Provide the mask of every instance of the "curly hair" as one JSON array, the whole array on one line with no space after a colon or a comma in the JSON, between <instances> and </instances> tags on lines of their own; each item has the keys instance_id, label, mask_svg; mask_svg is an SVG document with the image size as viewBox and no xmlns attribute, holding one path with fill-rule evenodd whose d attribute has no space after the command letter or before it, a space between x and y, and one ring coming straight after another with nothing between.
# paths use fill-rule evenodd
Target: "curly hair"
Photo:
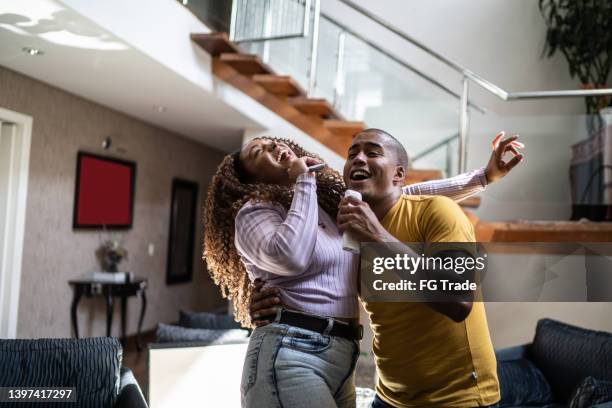
<instances>
[{"instance_id":1,"label":"curly hair","mask_svg":"<svg viewBox=\"0 0 612 408\"><path fill-rule=\"evenodd\" d=\"M249 302L252 289L245 267L241 261L234 242L235 230L235 217L242 206L250 200L258 202L273 202L279 204L288 210L293 200L294 187L255 182L245 182L244 170L240 158L240 150L225 157L218 168L209 187L204 212L204 229L205 235L203 253L203 259L214 282L220 287L221 295L231 300L234 307L234 319L246 327L250 327ZM318 204L335 220L339 203L346 189L341 173L327 167L316 175ZM268 137L260 138L286 143L298 157L307 156L320 158L287 139Z\"/></svg>"}]
</instances>

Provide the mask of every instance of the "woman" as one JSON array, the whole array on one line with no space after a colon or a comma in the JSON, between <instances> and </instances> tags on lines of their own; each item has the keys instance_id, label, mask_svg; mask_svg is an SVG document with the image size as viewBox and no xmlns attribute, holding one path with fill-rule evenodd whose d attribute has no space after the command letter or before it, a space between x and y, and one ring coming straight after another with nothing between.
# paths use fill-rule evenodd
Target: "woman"
<instances>
[{"instance_id":1,"label":"woman","mask_svg":"<svg viewBox=\"0 0 612 408\"><path fill-rule=\"evenodd\" d=\"M256 329L251 337L244 366L241 391L243 406L284 406L288 407L315 406L356 406L352 375L358 352L359 331L356 275L353 271L355 259L349 252L343 251L341 235L335 224L337 208L345 189L340 173L328 168L317 174L309 173L308 166L321 161L287 139L259 138L250 142L238 152L225 158L213 179L207 198L205 257L214 280L221 288L222 294L233 301L236 318L244 325L250 325L248 302L251 291L250 281L260 278L281 290L284 304L288 310L279 314L274 323ZM435 193L435 186L445 182L438 182L419 186ZM472 187L473 192L482 190L479 182ZM464 198L465 192L456 191Z\"/></svg>"}]
</instances>

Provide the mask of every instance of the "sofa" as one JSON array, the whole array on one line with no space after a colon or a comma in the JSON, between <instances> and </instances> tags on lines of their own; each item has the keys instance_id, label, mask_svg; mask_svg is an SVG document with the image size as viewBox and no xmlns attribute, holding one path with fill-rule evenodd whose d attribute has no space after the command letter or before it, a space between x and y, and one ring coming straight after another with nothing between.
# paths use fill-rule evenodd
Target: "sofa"
<instances>
[{"instance_id":1,"label":"sofa","mask_svg":"<svg viewBox=\"0 0 612 408\"><path fill-rule=\"evenodd\" d=\"M179 319L177 324L169 324L159 323L156 332L156 346L164 344L166 348L172 345L180 347L188 344L201 346L229 344L248 343L248 339L249 331L244 329L228 315L203 312L182 311L182 309L179 313Z\"/></svg>"},{"instance_id":2,"label":"sofa","mask_svg":"<svg viewBox=\"0 0 612 408\"><path fill-rule=\"evenodd\" d=\"M147 408L147 404L137 382L129 369L121 366L123 350L118 339L109 337L69 339L0 339L0 387L18 387L22 388L35 387L73 387L74 402L63 401L51 403L54 407ZM39 402L32 405L43 406Z\"/></svg>"},{"instance_id":3,"label":"sofa","mask_svg":"<svg viewBox=\"0 0 612 408\"><path fill-rule=\"evenodd\" d=\"M578 408L594 407L599 408L612 408L612 334L585 329L549 319L543 319L538 322L532 343L496 351L501 392L500 408L524 408L528 407L559 408L563 407Z\"/></svg>"}]
</instances>

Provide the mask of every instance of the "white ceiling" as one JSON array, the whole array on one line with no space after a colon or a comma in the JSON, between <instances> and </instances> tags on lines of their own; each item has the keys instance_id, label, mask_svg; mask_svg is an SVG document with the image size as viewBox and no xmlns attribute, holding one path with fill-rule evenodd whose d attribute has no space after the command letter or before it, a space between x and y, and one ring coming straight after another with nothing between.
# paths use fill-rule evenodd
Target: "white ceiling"
<instances>
[{"instance_id":1,"label":"white ceiling","mask_svg":"<svg viewBox=\"0 0 612 408\"><path fill-rule=\"evenodd\" d=\"M244 128L259 126L253 120L224 102L203 86L188 79L113 35L73 10L54 0L12 0L0 2L0 65L153 124L162 127L224 151L230 151L240 145ZM23 51L24 46L42 50L44 55L32 56ZM202 70L210 73L209 58Z\"/></svg>"}]
</instances>

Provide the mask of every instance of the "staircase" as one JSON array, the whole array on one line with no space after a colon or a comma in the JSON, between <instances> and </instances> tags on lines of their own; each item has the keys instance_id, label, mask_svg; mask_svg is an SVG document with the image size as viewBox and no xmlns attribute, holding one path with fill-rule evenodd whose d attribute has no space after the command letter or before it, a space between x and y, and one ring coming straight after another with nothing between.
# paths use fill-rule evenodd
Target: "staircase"
<instances>
[{"instance_id":1,"label":"staircase","mask_svg":"<svg viewBox=\"0 0 612 408\"><path fill-rule=\"evenodd\" d=\"M194 42L210 54L213 58L213 73L218 77L251 97L329 148L344 158L353 136L365 128L365 123L345 120L325 99L309 98L306 93L293 78L275 73L270 67L263 63L257 55L244 54L237 46L230 41L225 33L214 33L210 34L193 34L191 37Z\"/></svg>"},{"instance_id":2,"label":"staircase","mask_svg":"<svg viewBox=\"0 0 612 408\"><path fill-rule=\"evenodd\" d=\"M327 100L308 97L305 91L292 77L277 74L256 55L246 54L230 41L225 32L206 34L192 34L190 39L213 57L212 69L215 75L254 99L327 147L342 157L346 157L348 149L354 136L367 127L363 122L346 120ZM442 173L437 170L429 170L409 169L406 184L442 178ZM473 208L479 206L471 200L468 206Z\"/></svg>"}]
</instances>

